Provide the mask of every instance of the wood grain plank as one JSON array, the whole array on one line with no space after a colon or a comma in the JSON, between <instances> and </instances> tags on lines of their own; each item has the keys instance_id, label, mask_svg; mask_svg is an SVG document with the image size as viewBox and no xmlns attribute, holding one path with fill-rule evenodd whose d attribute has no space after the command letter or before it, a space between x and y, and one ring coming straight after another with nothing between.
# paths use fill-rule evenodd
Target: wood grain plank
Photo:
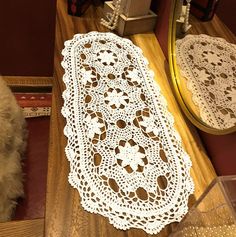
<instances>
[{"instance_id":1,"label":"wood grain plank","mask_svg":"<svg viewBox=\"0 0 236 237\"><path fill-rule=\"evenodd\" d=\"M55 237L68 237L72 236L81 237L109 237L113 236L120 237L138 237L157 236L161 237L168 236L174 224L170 225L165 228L157 235L147 235L144 231L136 229L125 231L118 230L109 223L108 219L96 214L90 214L83 209L80 203L80 197L78 191L72 188L68 183L69 163L66 158L64 150L66 145L66 139L63 133L65 122L60 113L63 102L61 95L65 87L62 81L62 77L64 72L60 65L62 58L60 53L63 48L64 41L72 38L74 34L79 32L84 33L92 30L103 31L108 31L99 24L99 20L102 13L100 7L95 8L91 6L83 17L77 18L68 16L66 12L66 1L58 0L57 13L55 63L55 77L53 83L52 114L51 121L48 172L46 215L45 230L46 236ZM193 163L193 168L191 172L195 182L196 187L193 200L200 195L215 176L214 170L201 144L196 131L191 125L187 123L180 110L172 94L166 73L166 61L158 42L153 33L149 33L132 36L131 39L134 43L142 48L145 55L149 61L151 69L155 72L156 78L168 102L168 108L174 116L176 121L176 128L180 133L183 140L183 144L186 150L189 154Z\"/></svg>"},{"instance_id":2,"label":"wood grain plank","mask_svg":"<svg viewBox=\"0 0 236 237\"><path fill-rule=\"evenodd\" d=\"M44 220L43 218L41 219L28 220L18 221L12 221L8 222L0 223L0 237L43 237L44 235Z\"/></svg>"},{"instance_id":3,"label":"wood grain plank","mask_svg":"<svg viewBox=\"0 0 236 237\"><path fill-rule=\"evenodd\" d=\"M220 37L225 39L229 42L235 44L236 42L236 37L225 24L221 21L217 15L214 15L213 19L210 21L203 22L199 20L195 17L191 15L190 16L190 23L192 26L188 32L188 33L193 34L206 34L213 37Z\"/></svg>"},{"instance_id":4,"label":"wood grain plank","mask_svg":"<svg viewBox=\"0 0 236 237\"><path fill-rule=\"evenodd\" d=\"M14 87L22 87L26 86L31 87L52 87L52 83L53 77L33 77L25 76L3 76L1 77L9 86Z\"/></svg>"}]
</instances>

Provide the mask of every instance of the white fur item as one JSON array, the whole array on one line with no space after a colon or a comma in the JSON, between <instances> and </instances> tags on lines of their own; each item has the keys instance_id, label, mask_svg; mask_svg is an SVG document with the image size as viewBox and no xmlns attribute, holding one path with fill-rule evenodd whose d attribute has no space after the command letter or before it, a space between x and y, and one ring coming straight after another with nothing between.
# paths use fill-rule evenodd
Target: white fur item
<instances>
[{"instance_id":1,"label":"white fur item","mask_svg":"<svg viewBox=\"0 0 236 237\"><path fill-rule=\"evenodd\" d=\"M14 96L1 77L0 78L0 222L6 221L10 220L13 212L17 204L16 199L24 195L23 186L23 177L21 160L22 154L25 148L26 138L25 120L23 116L22 109L18 105Z\"/></svg>"}]
</instances>

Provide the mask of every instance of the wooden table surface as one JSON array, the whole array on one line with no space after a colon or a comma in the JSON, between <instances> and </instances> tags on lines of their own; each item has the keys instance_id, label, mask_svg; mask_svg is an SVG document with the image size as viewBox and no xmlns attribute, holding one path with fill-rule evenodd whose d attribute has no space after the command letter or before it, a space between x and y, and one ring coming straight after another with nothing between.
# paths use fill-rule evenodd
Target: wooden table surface
<instances>
[{"instance_id":1,"label":"wooden table surface","mask_svg":"<svg viewBox=\"0 0 236 237\"><path fill-rule=\"evenodd\" d=\"M90 7L84 16L80 18L74 17L67 15L67 0L58 0L57 7L56 39L55 46L55 72L53 86L52 113L51 119L48 172L46 213L45 222L45 236L58 237L116 237L140 237L151 236L141 230L133 229L126 231L117 230L109 223L108 219L96 214L91 214L83 210L80 203L80 197L78 191L72 188L68 183L69 165L64 151L67 140L63 133L63 129L65 125L65 120L62 116L60 111L63 104L62 93L65 88L62 79L64 72L60 64L62 59L61 52L64 41L72 38L75 33L84 33L95 30L100 31L108 31L99 24L99 20L103 10L99 7ZM216 175L212 166L200 142L196 131L185 119L181 113L172 93L168 81L168 70L166 71L166 60L153 32L145 34L138 34L129 38L138 46L141 47L150 64L150 68L155 72L155 78L159 84L168 102L168 108L175 118L175 126L182 138L184 148L190 156L193 164L191 172L195 185L195 191L191 201L197 199ZM168 236L173 225L169 225L158 234L153 236Z\"/></svg>"}]
</instances>

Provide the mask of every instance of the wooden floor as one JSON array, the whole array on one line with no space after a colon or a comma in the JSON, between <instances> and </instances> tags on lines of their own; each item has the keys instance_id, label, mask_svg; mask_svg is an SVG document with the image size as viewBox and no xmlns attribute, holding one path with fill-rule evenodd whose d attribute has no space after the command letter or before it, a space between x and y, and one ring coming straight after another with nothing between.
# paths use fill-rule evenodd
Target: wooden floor
<instances>
[{"instance_id":1,"label":"wooden floor","mask_svg":"<svg viewBox=\"0 0 236 237\"><path fill-rule=\"evenodd\" d=\"M61 95L65 88L62 78L64 72L60 64L62 59L61 52L65 40L71 39L75 33L85 33L91 31L108 31L99 24L99 20L103 9L91 7L82 18L68 16L66 10L66 0L58 0L57 13L56 35L55 56L55 72L53 88L52 114L51 121L50 145L48 169L47 198L45 228L45 235L55 237L68 237L72 236L85 237L140 237L149 236L144 231L135 229L125 231L117 230L110 224L106 218L96 214L91 214L83 210L80 203L80 197L78 191L72 188L68 183L69 163L66 158L65 153L66 139L63 133L65 122L60 112L63 102ZM168 108L175 117L175 127L179 132L183 140L183 145L190 156L193 164L191 174L195 183L195 190L194 195L191 200L190 205L199 197L215 176L214 170L200 142L195 129L187 123L180 111L169 86L167 76L165 69L166 65L166 61L154 34L152 33L134 35L130 38L135 44L142 48L145 56L150 61L150 67L155 73L155 78L159 84L168 102ZM152 236L168 236L171 231L171 225L162 230L160 234Z\"/></svg>"},{"instance_id":2,"label":"wooden floor","mask_svg":"<svg viewBox=\"0 0 236 237\"><path fill-rule=\"evenodd\" d=\"M50 126L50 133L49 156L48 167L46 216L43 225L41 220L29 220L29 222L18 222L18 224L12 223L12 225L4 224L3 229L0 224L0 236L30 236L71 237L144 237L151 236L168 237L172 229L173 224L166 227L158 235L148 235L144 231L136 229L125 231L118 230L109 223L108 219L96 214L90 214L83 209L80 203L80 197L78 191L72 188L68 183L69 163L65 155L66 138L63 133L65 121L61 114L61 108L63 104L62 93L65 88L62 79L64 72L60 64L62 59L61 52L64 46L64 41L72 38L75 33L85 33L91 31L108 31L98 23L102 13L102 8L91 6L82 18L68 16L67 11L67 0L57 0L57 6L56 32L55 53L55 71L53 80L52 111ZM175 127L182 138L184 148L191 158L193 166L191 172L195 185L194 195L190 197L189 207L196 201L216 175L214 170L199 139L198 135L195 129L185 118L181 113L168 83L168 73L166 60L154 33L148 33L135 35L129 38L138 46L142 48L144 55L150 62L150 68L155 72L155 79L158 83L168 103L168 108L175 118ZM15 225L15 229L11 227Z\"/></svg>"}]
</instances>

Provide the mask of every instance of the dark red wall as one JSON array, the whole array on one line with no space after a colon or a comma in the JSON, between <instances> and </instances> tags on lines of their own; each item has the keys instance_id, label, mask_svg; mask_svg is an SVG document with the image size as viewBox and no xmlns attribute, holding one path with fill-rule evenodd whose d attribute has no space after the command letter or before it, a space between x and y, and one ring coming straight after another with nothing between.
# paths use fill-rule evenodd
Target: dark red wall
<instances>
[{"instance_id":1,"label":"dark red wall","mask_svg":"<svg viewBox=\"0 0 236 237\"><path fill-rule=\"evenodd\" d=\"M168 34L169 22L169 18L171 6L171 0L153 0L152 3L152 9L157 15L157 22L155 30L155 33L158 40L166 58L167 60L168 58Z\"/></svg>"},{"instance_id":2,"label":"dark red wall","mask_svg":"<svg viewBox=\"0 0 236 237\"><path fill-rule=\"evenodd\" d=\"M217 15L231 31L236 35L236 21L235 17L236 11L236 1L234 0L220 0L218 4L218 6L216 12Z\"/></svg>"},{"instance_id":3,"label":"dark red wall","mask_svg":"<svg viewBox=\"0 0 236 237\"><path fill-rule=\"evenodd\" d=\"M0 0L0 74L5 75L52 76L53 74L53 61L54 47L55 25L56 0L42 0L38 1L26 0Z\"/></svg>"}]
</instances>

